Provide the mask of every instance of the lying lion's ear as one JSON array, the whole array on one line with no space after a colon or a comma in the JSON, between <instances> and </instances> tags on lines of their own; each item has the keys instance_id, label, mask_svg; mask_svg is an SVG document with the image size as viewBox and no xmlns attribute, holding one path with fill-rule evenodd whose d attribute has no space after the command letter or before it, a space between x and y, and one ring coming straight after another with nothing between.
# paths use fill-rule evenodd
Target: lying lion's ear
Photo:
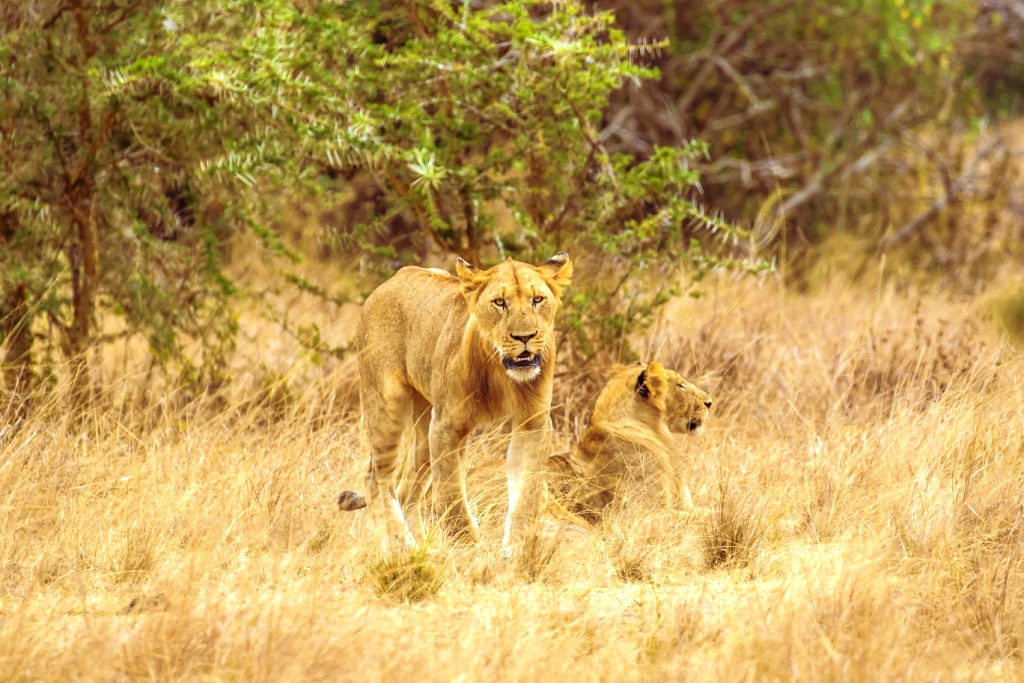
<instances>
[{"instance_id":1,"label":"lying lion's ear","mask_svg":"<svg viewBox=\"0 0 1024 683\"><path fill-rule=\"evenodd\" d=\"M646 384L646 369L639 374L635 387L635 390L638 395L644 398L648 398L650 396L650 392L649 388Z\"/></svg>"},{"instance_id":2,"label":"lying lion's ear","mask_svg":"<svg viewBox=\"0 0 1024 683\"><path fill-rule=\"evenodd\" d=\"M639 395L646 399L656 408L661 411L666 411L666 399L670 384L666 370L660 363L653 361L639 374L636 390Z\"/></svg>"},{"instance_id":3,"label":"lying lion's ear","mask_svg":"<svg viewBox=\"0 0 1024 683\"><path fill-rule=\"evenodd\" d=\"M547 284L557 298L561 298L564 288L571 283L574 270L573 265L567 253L563 252L558 252L539 268L544 274Z\"/></svg>"},{"instance_id":4,"label":"lying lion's ear","mask_svg":"<svg viewBox=\"0 0 1024 683\"><path fill-rule=\"evenodd\" d=\"M486 282L487 278L483 271L458 256L457 260L456 269L461 284L461 288L464 295L468 296L480 290Z\"/></svg>"}]
</instances>

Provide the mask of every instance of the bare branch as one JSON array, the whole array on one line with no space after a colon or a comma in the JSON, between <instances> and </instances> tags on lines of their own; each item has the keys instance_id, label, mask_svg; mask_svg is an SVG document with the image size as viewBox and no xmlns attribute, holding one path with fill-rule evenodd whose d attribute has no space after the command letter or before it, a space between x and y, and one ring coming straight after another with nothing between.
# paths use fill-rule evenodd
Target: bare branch
<instances>
[{"instance_id":1,"label":"bare branch","mask_svg":"<svg viewBox=\"0 0 1024 683\"><path fill-rule=\"evenodd\" d=\"M72 4L68 3L62 3L58 8L52 17L42 24L42 29L47 30L53 26L56 22L67 10L71 9Z\"/></svg>"},{"instance_id":2,"label":"bare branch","mask_svg":"<svg viewBox=\"0 0 1024 683\"><path fill-rule=\"evenodd\" d=\"M137 0L122 8L118 16L117 16L100 29L101 34L105 34L117 26L127 18L128 14L142 3L143 0Z\"/></svg>"},{"instance_id":3,"label":"bare branch","mask_svg":"<svg viewBox=\"0 0 1024 683\"><path fill-rule=\"evenodd\" d=\"M94 140L87 153L82 159L78 167L73 175L69 180L69 187L74 185L82 175L88 163L95 155L108 134L116 118L117 110L113 109L109 114L100 132Z\"/></svg>"},{"instance_id":4,"label":"bare branch","mask_svg":"<svg viewBox=\"0 0 1024 683\"><path fill-rule=\"evenodd\" d=\"M990 143L976 153L968 167L955 181L946 185L944 194L936 199L930 207L923 213L905 224L881 241L880 248L883 251L895 244L908 238L925 226L950 204L958 200L972 184L977 174L980 164L989 157L1004 144L1003 136L997 136Z\"/></svg>"},{"instance_id":5,"label":"bare branch","mask_svg":"<svg viewBox=\"0 0 1024 683\"><path fill-rule=\"evenodd\" d=\"M742 112L714 120L708 124L708 129L714 131L719 131L728 128L742 125L751 120L764 113L775 110L778 106L774 99L773 100L758 101L746 110Z\"/></svg>"},{"instance_id":6,"label":"bare branch","mask_svg":"<svg viewBox=\"0 0 1024 683\"><path fill-rule=\"evenodd\" d=\"M826 180L829 180L838 175L842 179L853 173L861 173L873 164L892 145L892 140L888 139L864 153L854 161L842 164L827 173L821 165L808 183L779 207L776 212L776 217L781 218L808 202L822 192Z\"/></svg>"},{"instance_id":7,"label":"bare branch","mask_svg":"<svg viewBox=\"0 0 1024 683\"><path fill-rule=\"evenodd\" d=\"M703 87L706 81L717 66L716 57L724 57L733 49L750 29L770 15L786 8L793 3L789 1L765 6L758 11L754 12L737 25L714 50L708 53L703 53L706 62L683 95L677 101L675 106L676 112L679 117L685 116Z\"/></svg>"}]
</instances>

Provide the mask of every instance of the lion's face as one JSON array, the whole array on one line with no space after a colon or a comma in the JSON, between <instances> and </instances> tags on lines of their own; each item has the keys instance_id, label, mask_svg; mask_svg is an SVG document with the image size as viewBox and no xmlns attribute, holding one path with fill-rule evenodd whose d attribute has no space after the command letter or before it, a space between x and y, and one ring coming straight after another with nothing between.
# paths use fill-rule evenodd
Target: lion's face
<instances>
[{"instance_id":1,"label":"lion's face","mask_svg":"<svg viewBox=\"0 0 1024 683\"><path fill-rule=\"evenodd\" d=\"M708 394L673 371L665 369L671 385L666 396L666 418L670 431L678 433L699 434L708 417L712 401Z\"/></svg>"},{"instance_id":2,"label":"lion's face","mask_svg":"<svg viewBox=\"0 0 1024 683\"><path fill-rule=\"evenodd\" d=\"M571 280L573 268L567 255L560 251L544 265L537 267L509 259L483 272L460 259L457 266L463 292L479 330L485 341L495 352L494 361L502 364L508 376L517 382L529 382L540 376L542 364L551 362L549 345L553 332L553 325L563 289Z\"/></svg>"}]
</instances>

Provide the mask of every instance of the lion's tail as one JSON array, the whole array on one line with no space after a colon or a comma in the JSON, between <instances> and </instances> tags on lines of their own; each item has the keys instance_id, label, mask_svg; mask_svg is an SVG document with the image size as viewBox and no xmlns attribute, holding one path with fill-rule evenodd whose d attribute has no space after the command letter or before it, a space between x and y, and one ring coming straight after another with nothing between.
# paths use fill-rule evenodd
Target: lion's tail
<instances>
[{"instance_id":1,"label":"lion's tail","mask_svg":"<svg viewBox=\"0 0 1024 683\"><path fill-rule=\"evenodd\" d=\"M354 491L346 490L341 493L338 498L338 506L340 511L355 511L367 507L367 503L364 496Z\"/></svg>"}]
</instances>

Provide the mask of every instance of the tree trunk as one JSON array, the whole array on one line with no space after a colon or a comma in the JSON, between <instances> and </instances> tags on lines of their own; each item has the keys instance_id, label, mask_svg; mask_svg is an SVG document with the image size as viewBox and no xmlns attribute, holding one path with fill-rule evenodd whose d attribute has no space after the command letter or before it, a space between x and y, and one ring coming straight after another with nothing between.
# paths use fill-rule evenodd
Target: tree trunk
<instances>
[{"instance_id":1,"label":"tree trunk","mask_svg":"<svg viewBox=\"0 0 1024 683\"><path fill-rule=\"evenodd\" d=\"M94 129L89 76L87 70L82 67L80 100L77 113L78 123L78 167L68 179L66 200L75 237L70 240L68 257L71 273L73 308L73 318L66 331L72 374L72 398L75 405L83 405L88 398L89 376L86 355L89 343L94 298L99 282L98 238L94 208L93 154L113 123L113 111L101 132ZM97 49L90 32L88 11L82 1L73 2L78 38L86 62L96 55Z\"/></svg>"},{"instance_id":2,"label":"tree trunk","mask_svg":"<svg viewBox=\"0 0 1024 683\"><path fill-rule=\"evenodd\" d=\"M98 281L99 269L97 229L89 208L92 198L88 187L82 188L85 198L78 198L79 192L74 192L72 200L73 205L72 213L78 240L72 242L69 253L69 261L71 268L73 295L73 319L71 329L70 347L73 355L78 355L84 351L88 343L93 302Z\"/></svg>"},{"instance_id":3,"label":"tree trunk","mask_svg":"<svg viewBox=\"0 0 1024 683\"><path fill-rule=\"evenodd\" d=\"M73 192L71 201L73 221L77 234L77 240L72 240L68 256L71 273L73 318L67 329L68 348L73 376L72 386L73 402L77 405L84 403L88 397L89 375L86 354L89 344L93 302L98 282L98 242L96 226L90 211L81 205L90 206L92 197L85 182L86 187L78 187L80 191L89 198L85 201L80 201L78 192Z\"/></svg>"}]
</instances>

